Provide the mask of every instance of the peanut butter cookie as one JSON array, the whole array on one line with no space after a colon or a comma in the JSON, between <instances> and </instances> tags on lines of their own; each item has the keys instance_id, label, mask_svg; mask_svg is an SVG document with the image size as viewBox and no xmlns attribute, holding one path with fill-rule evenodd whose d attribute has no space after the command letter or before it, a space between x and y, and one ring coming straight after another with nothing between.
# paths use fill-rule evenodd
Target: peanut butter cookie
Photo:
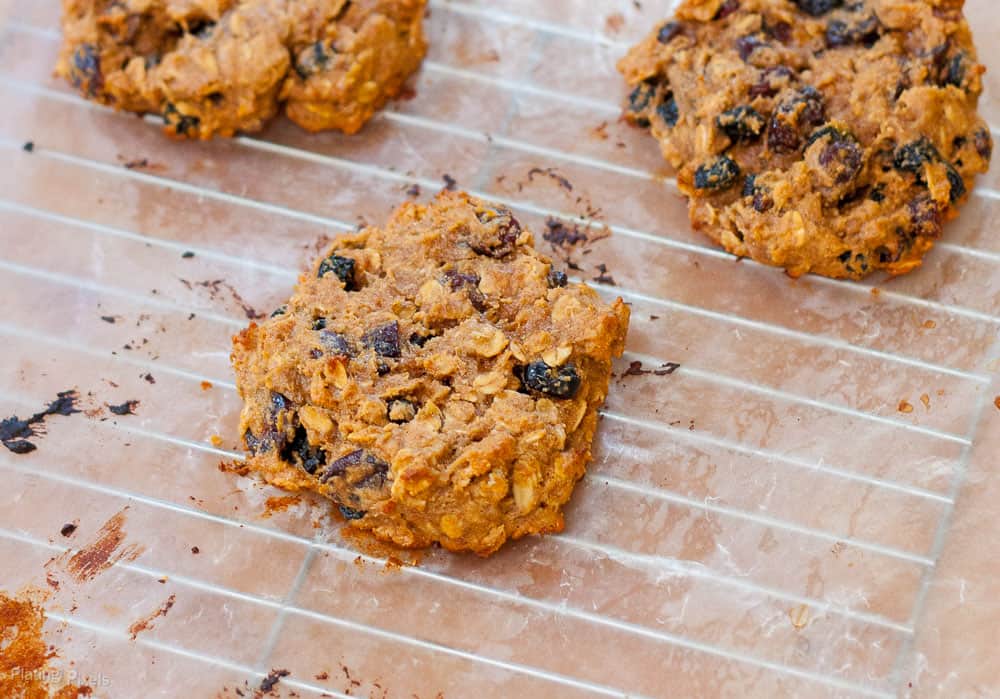
<instances>
[{"instance_id":1,"label":"peanut butter cookie","mask_svg":"<svg viewBox=\"0 0 1000 699\"><path fill-rule=\"evenodd\" d=\"M993 146L988 127L976 112L983 74L959 0L684 0L672 21L661 24L618 64L632 89L625 112L630 121L653 132L666 158L678 171L678 186L688 197L692 224L735 254L785 268L794 277L810 272L832 277L857 279L877 270L899 275L918 267L971 189L975 175L987 170Z\"/></svg>"},{"instance_id":2,"label":"peanut butter cookie","mask_svg":"<svg viewBox=\"0 0 1000 699\"><path fill-rule=\"evenodd\" d=\"M64 44L56 70L88 98L127 111L162 114L170 135L193 138L257 131L283 107L290 119L311 131L335 129L354 134L386 101L399 93L406 79L418 69L427 48L421 31L425 0L63 0Z\"/></svg>"},{"instance_id":3,"label":"peanut butter cookie","mask_svg":"<svg viewBox=\"0 0 1000 699\"><path fill-rule=\"evenodd\" d=\"M562 508L585 471L601 405L607 393L612 359L622 352L630 312L620 299L608 306L587 285L573 284L533 247L533 237L506 209L446 191L431 205L404 204L385 226L338 238L301 280L289 302L261 324L253 324L234 338L233 361L244 406L240 429L249 451L248 467L281 488L317 491L333 500L351 526L404 547L424 547L436 542L449 549L489 555L510 538L563 530Z\"/></svg>"}]
</instances>

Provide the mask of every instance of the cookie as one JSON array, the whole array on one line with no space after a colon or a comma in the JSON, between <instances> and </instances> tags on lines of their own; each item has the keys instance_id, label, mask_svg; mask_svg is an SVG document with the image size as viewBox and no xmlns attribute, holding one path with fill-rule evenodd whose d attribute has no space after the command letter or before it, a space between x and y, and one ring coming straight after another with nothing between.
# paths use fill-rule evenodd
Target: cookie
<instances>
[{"instance_id":1,"label":"cookie","mask_svg":"<svg viewBox=\"0 0 1000 699\"><path fill-rule=\"evenodd\" d=\"M425 547L436 542L451 550L491 554L508 539L563 530L562 508L586 468L601 405L607 394L612 358L622 353L630 312L620 299L608 305L587 285L572 283L533 247L533 237L507 209L446 191L431 205L404 204L384 226L340 237L301 279L291 299L263 323L253 323L234 338L232 359L243 404L240 430L247 447L249 468L280 488L314 491L332 499L352 527L404 547Z\"/></svg>"},{"instance_id":2,"label":"cookie","mask_svg":"<svg viewBox=\"0 0 1000 699\"><path fill-rule=\"evenodd\" d=\"M259 130L283 108L290 119L311 132L332 129L356 133L389 99L399 94L407 78L418 69L427 48L421 29L425 0L63 0L63 45L56 72L68 80L88 98L126 111L162 114L169 135L203 139Z\"/></svg>"},{"instance_id":3,"label":"cookie","mask_svg":"<svg viewBox=\"0 0 1000 699\"><path fill-rule=\"evenodd\" d=\"M625 116L633 123L651 131L667 160L678 170L678 186L688 198L691 223L734 254L785 268L792 277L811 272L831 277L858 279L879 269L897 276L917 268L971 189L975 175L987 170L993 146L988 126L976 113L985 68L979 64L960 0L684 0L671 21L664 22L618 63L630 87Z\"/></svg>"}]
</instances>

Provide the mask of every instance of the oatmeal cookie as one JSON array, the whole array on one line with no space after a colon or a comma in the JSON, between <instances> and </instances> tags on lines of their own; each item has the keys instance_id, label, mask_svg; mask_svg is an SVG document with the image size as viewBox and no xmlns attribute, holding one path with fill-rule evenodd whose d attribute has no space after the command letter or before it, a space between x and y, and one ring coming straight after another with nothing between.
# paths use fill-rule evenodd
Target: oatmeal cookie
<instances>
[{"instance_id":1,"label":"oatmeal cookie","mask_svg":"<svg viewBox=\"0 0 1000 699\"><path fill-rule=\"evenodd\" d=\"M678 171L678 186L688 197L692 224L735 254L785 268L793 277L811 272L831 277L858 279L876 270L902 275L918 266L972 187L974 176L987 170L993 147L989 129L976 112L985 68L977 62L971 34L962 12L963 0L684 0L673 19L660 25L618 64L631 88L625 116L657 137L665 157Z\"/></svg>"},{"instance_id":2,"label":"oatmeal cookie","mask_svg":"<svg viewBox=\"0 0 1000 699\"><path fill-rule=\"evenodd\" d=\"M509 538L562 531L562 507L586 469L601 404L607 394L612 358L622 352L630 312L620 299L608 306L586 285L572 283L533 247L533 237L508 210L460 194L443 192L433 205L404 204L384 226L340 237L301 279L291 299L262 324L254 323L235 337L232 357L243 406L240 429L249 451L248 467L282 489L316 491L333 500L351 526L404 547L424 547L436 542L449 549L491 554Z\"/></svg>"},{"instance_id":3,"label":"oatmeal cookie","mask_svg":"<svg viewBox=\"0 0 1000 699\"><path fill-rule=\"evenodd\" d=\"M425 0L63 0L64 43L56 70L88 98L127 111L162 114L168 134L199 139L260 130L283 107L289 118L310 131L335 129L354 134L387 100L399 94L406 79L418 69L427 48L421 31Z\"/></svg>"}]
</instances>

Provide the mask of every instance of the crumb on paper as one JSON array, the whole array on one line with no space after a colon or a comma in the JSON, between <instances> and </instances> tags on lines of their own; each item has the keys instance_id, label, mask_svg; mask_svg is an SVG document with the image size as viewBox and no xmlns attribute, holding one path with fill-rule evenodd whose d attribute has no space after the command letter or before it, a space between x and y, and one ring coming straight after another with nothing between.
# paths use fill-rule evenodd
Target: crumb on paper
<instances>
[{"instance_id":1,"label":"crumb on paper","mask_svg":"<svg viewBox=\"0 0 1000 699\"><path fill-rule=\"evenodd\" d=\"M881 290L880 289L876 287L872 287L870 291L870 293L873 297L877 297L881 294Z\"/></svg>"},{"instance_id":2,"label":"crumb on paper","mask_svg":"<svg viewBox=\"0 0 1000 699\"><path fill-rule=\"evenodd\" d=\"M619 33L623 27L625 22L624 16L620 12L616 12L606 17L605 22L605 27L608 33L615 34Z\"/></svg>"},{"instance_id":3,"label":"crumb on paper","mask_svg":"<svg viewBox=\"0 0 1000 699\"><path fill-rule=\"evenodd\" d=\"M141 376L147 383L151 384L155 384L156 380L155 379L151 373L147 373Z\"/></svg>"},{"instance_id":4,"label":"crumb on paper","mask_svg":"<svg viewBox=\"0 0 1000 699\"><path fill-rule=\"evenodd\" d=\"M422 191L419 184L411 184L405 191L405 195L416 198L420 196Z\"/></svg>"},{"instance_id":5,"label":"crumb on paper","mask_svg":"<svg viewBox=\"0 0 1000 699\"><path fill-rule=\"evenodd\" d=\"M997 409L1000 410L1000 395L999 395L994 398L994 404Z\"/></svg>"},{"instance_id":6,"label":"crumb on paper","mask_svg":"<svg viewBox=\"0 0 1000 699\"><path fill-rule=\"evenodd\" d=\"M204 380L200 382L200 386L202 391L207 391L214 387L213 386L213 385L210 381Z\"/></svg>"},{"instance_id":7,"label":"crumb on paper","mask_svg":"<svg viewBox=\"0 0 1000 699\"><path fill-rule=\"evenodd\" d=\"M929 394L925 393L920 395L920 402L924 405L925 409L929 410L931 402Z\"/></svg>"},{"instance_id":8,"label":"crumb on paper","mask_svg":"<svg viewBox=\"0 0 1000 699\"><path fill-rule=\"evenodd\" d=\"M190 259L195 257L195 253L192 251L188 250L188 251L183 252L181 256L184 259Z\"/></svg>"},{"instance_id":9,"label":"crumb on paper","mask_svg":"<svg viewBox=\"0 0 1000 699\"><path fill-rule=\"evenodd\" d=\"M154 628L154 622L157 618L166 617L176 602L176 594L171 594L157 609L148 615L130 625L128 629L131 640L136 640L139 634Z\"/></svg>"},{"instance_id":10,"label":"crumb on paper","mask_svg":"<svg viewBox=\"0 0 1000 699\"><path fill-rule=\"evenodd\" d=\"M936 327L936 323L934 320L928 319L923 322L922 327L925 329L933 329Z\"/></svg>"},{"instance_id":11,"label":"crumb on paper","mask_svg":"<svg viewBox=\"0 0 1000 699\"><path fill-rule=\"evenodd\" d=\"M608 140L609 136L607 130L609 124L606 120L602 122L592 130L593 135L600 140Z\"/></svg>"},{"instance_id":12,"label":"crumb on paper","mask_svg":"<svg viewBox=\"0 0 1000 699\"><path fill-rule=\"evenodd\" d=\"M22 149L25 152L30 153L34 153L35 145L33 141L28 141L23 144Z\"/></svg>"},{"instance_id":13,"label":"crumb on paper","mask_svg":"<svg viewBox=\"0 0 1000 699\"><path fill-rule=\"evenodd\" d=\"M64 524L60 530L60 534L64 537L71 537L75 533L78 528L78 522L73 522Z\"/></svg>"},{"instance_id":14,"label":"crumb on paper","mask_svg":"<svg viewBox=\"0 0 1000 699\"><path fill-rule=\"evenodd\" d=\"M82 548L70 558L65 567L77 583L83 583L91 580L121 561L135 561L145 549L137 544L124 545L127 537L124 527L128 505L120 511L107 520L97 533L97 539Z\"/></svg>"},{"instance_id":15,"label":"crumb on paper","mask_svg":"<svg viewBox=\"0 0 1000 699\"><path fill-rule=\"evenodd\" d=\"M192 554L196 555L200 554L200 548L197 546L192 546L190 550Z\"/></svg>"},{"instance_id":16,"label":"crumb on paper","mask_svg":"<svg viewBox=\"0 0 1000 699\"><path fill-rule=\"evenodd\" d=\"M446 173L442 175L442 179L444 182L444 189L451 191L455 191L457 187L457 180L449 174Z\"/></svg>"},{"instance_id":17,"label":"crumb on paper","mask_svg":"<svg viewBox=\"0 0 1000 699\"><path fill-rule=\"evenodd\" d=\"M528 178L529 182L533 182L536 175L546 176L555 182L561 188L567 191L573 191L573 187L569 180L564 176L560 174L552 167L547 168L533 167L528 171Z\"/></svg>"},{"instance_id":18,"label":"crumb on paper","mask_svg":"<svg viewBox=\"0 0 1000 699\"><path fill-rule=\"evenodd\" d=\"M140 401L132 399L117 405L107 404L108 409L114 414L119 416L134 415L135 413L135 408L140 405Z\"/></svg>"},{"instance_id":19,"label":"crumb on paper","mask_svg":"<svg viewBox=\"0 0 1000 699\"><path fill-rule=\"evenodd\" d=\"M223 290L227 291L232 299L242 310L248 319L253 320L263 319L266 315L259 312L244 300L240 293L230 284L223 279L207 280L192 282L186 279L180 278L178 279L187 289L192 290L196 287L207 289L211 300L217 301ZM189 320L194 317L194 313L190 315Z\"/></svg>"},{"instance_id":20,"label":"crumb on paper","mask_svg":"<svg viewBox=\"0 0 1000 699\"><path fill-rule=\"evenodd\" d=\"M800 630L809 624L809 609L807 605L803 604L789 611L789 617L793 626L796 630Z\"/></svg>"},{"instance_id":21,"label":"crumb on paper","mask_svg":"<svg viewBox=\"0 0 1000 699\"><path fill-rule=\"evenodd\" d=\"M267 693L272 691L275 686L278 685L282 678L289 676L291 672L285 669L272 669L270 673L262 680L260 687L260 691Z\"/></svg>"},{"instance_id":22,"label":"crumb on paper","mask_svg":"<svg viewBox=\"0 0 1000 699\"><path fill-rule=\"evenodd\" d=\"M598 275L592 279L593 282L615 286L617 285L614 279L608 272L606 264L600 262L597 266Z\"/></svg>"},{"instance_id":23,"label":"crumb on paper","mask_svg":"<svg viewBox=\"0 0 1000 699\"><path fill-rule=\"evenodd\" d=\"M217 448L222 446L223 442L223 438L218 434L214 434L210 436L210 442L213 446Z\"/></svg>"},{"instance_id":24,"label":"crumb on paper","mask_svg":"<svg viewBox=\"0 0 1000 699\"><path fill-rule=\"evenodd\" d=\"M0 420L0 442L10 451L16 454L26 454L36 450L38 445L28 439L44 434L46 421L51 416L56 415L69 416L80 411L76 407L79 396L77 391L73 389L57 393L57 399L53 401L43 410L23 420L14 415Z\"/></svg>"},{"instance_id":25,"label":"crumb on paper","mask_svg":"<svg viewBox=\"0 0 1000 699\"><path fill-rule=\"evenodd\" d=\"M898 412L907 414L912 413L914 409L912 405L906 399L902 399L898 405Z\"/></svg>"}]
</instances>

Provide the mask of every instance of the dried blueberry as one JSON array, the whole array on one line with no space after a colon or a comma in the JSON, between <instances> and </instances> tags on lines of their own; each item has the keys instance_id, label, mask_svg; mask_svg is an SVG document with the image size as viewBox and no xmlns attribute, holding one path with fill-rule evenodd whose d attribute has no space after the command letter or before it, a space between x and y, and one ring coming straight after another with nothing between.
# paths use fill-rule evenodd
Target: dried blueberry
<instances>
[{"instance_id":1,"label":"dried blueberry","mask_svg":"<svg viewBox=\"0 0 1000 699\"><path fill-rule=\"evenodd\" d=\"M196 116L183 114L177 110L174 104L168 102L165 107L163 117L165 122L168 126L173 128L177 135L184 136L197 131L200 125L200 118Z\"/></svg>"},{"instance_id":2,"label":"dried blueberry","mask_svg":"<svg viewBox=\"0 0 1000 699\"><path fill-rule=\"evenodd\" d=\"M93 97L103 88L103 74L101 68L100 56L97 48L93 44L85 43L76 48L71 58L70 71L70 79L74 87L82 90L86 95Z\"/></svg>"},{"instance_id":3,"label":"dried blueberry","mask_svg":"<svg viewBox=\"0 0 1000 699\"><path fill-rule=\"evenodd\" d=\"M310 76L327 69L331 60L337 52L332 42L317 41L299 54L295 62L295 69L299 76L304 80Z\"/></svg>"},{"instance_id":4,"label":"dried blueberry","mask_svg":"<svg viewBox=\"0 0 1000 699\"><path fill-rule=\"evenodd\" d=\"M549 288L565 287L568 282L568 276L563 272L551 268L547 275L547 281Z\"/></svg>"},{"instance_id":5,"label":"dried blueberry","mask_svg":"<svg viewBox=\"0 0 1000 699\"><path fill-rule=\"evenodd\" d=\"M758 138L763 132L766 125L766 120L761 114L751 107L745 105L741 105L725 111L716 117L716 125L735 143L747 142Z\"/></svg>"},{"instance_id":6,"label":"dried blueberry","mask_svg":"<svg viewBox=\"0 0 1000 699\"><path fill-rule=\"evenodd\" d=\"M735 45L738 54L743 61L747 61L756 49L768 46L767 42L756 35L747 35L736 40Z\"/></svg>"},{"instance_id":7,"label":"dried blueberry","mask_svg":"<svg viewBox=\"0 0 1000 699\"><path fill-rule=\"evenodd\" d=\"M280 456L282 460L297 465L310 475L315 474L319 467L325 465L327 458L326 452L320 447L309 444L307 430L300 424L296 429L293 439L281 449Z\"/></svg>"},{"instance_id":8,"label":"dried blueberry","mask_svg":"<svg viewBox=\"0 0 1000 699\"><path fill-rule=\"evenodd\" d=\"M911 222L909 232L910 236L919 237L936 238L940 237L942 230L942 216L938 205L928 194L923 194L908 203L907 208Z\"/></svg>"},{"instance_id":9,"label":"dried blueberry","mask_svg":"<svg viewBox=\"0 0 1000 699\"><path fill-rule=\"evenodd\" d=\"M375 328L364 335L363 340L364 346L374 350L379 356L391 358L399 358L401 354L399 331L399 325L396 320Z\"/></svg>"},{"instance_id":10,"label":"dried blueberry","mask_svg":"<svg viewBox=\"0 0 1000 699\"><path fill-rule=\"evenodd\" d=\"M356 263L353 259L332 254L320 263L317 273L318 278L323 278L327 273L332 272L344 285L346 291L358 291L355 277Z\"/></svg>"},{"instance_id":11,"label":"dried blueberry","mask_svg":"<svg viewBox=\"0 0 1000 699\"><path fill-rule=\"evenodd\" d=\"M556 398L573 398L579 390L581 381L574 364L567 364L557 368L551 367L541 360L537 360L526 365L521 371L519 377L525 388Z\"/></svg>"},{"instance_id":12,"label":"dried blueberry","mask_svg":"<svg viewBox=\"0 0 1000 699\"><path fill-rule=\"evenodd\" d=\"M949 163L945 163L946 169L946 174L950 187L949 199L952 204L964 197L967 191L963 178L953 166Z\"/></svg>"},{"instance_id":13,"label":"dried blueberry","mask_svg":"<svg viewBox=\"0 0 1000 699\"><path fill-rule=\"evenodd\" d=\"M919 175L923 175L923 168L925 164L940 161L940 156L935 146L924 136L915 141L900 147L895 153L893 163L896 169Z\"/></svg>"},{"instance_id":14,"label":"dried blueberry","mask_svg":"<svg viewBox=\"0 0 1000 699\"><path fill-rule=\"evenodd\" d=\"M659 30L657 34L657 39L659 43L668 44L672 39L682 33L683 26L680 22L670 21L663 25Z\"/></svg>"},{"instance_id":15,"label":"dried blueberry","mask_svg":"<svg viewBox=\"0 0 1000 699\"><path fill-rule=\"evenodd\" d=\"M990 161L993 148L993 143L991 135L988 129L982 128L976 131L973 136L973 142L976 151L983 160Z\"/></svg>"},{"instance_id":16,"label":"dried blueberry","mask_svg":"<svg viewBox=\"0 0 1000 699\"><path fill-rule=\"evenodd\" d=\"M706 190L723 190L732 186L740 176L740 169L737 163L727 156L722 155L711 162L701 166L695 172L694 183L695 189Z\"/></svg>"},{"instance_id":17,"label":"dried blueberry","mask_svg":"<svg viewBox=\"0 0 1000 699\"><path fill-rule=\"evenodd\" d=\"M679 112L677 102L671 93L664 102L657 106L656 112L668 127L675 127L679 119Z\"/></svg>"},{"instance_id":18,"label":"dried blueberry","mask_svg":"<svg viewBox=\"0 0 1000 699\"><path fill-rule=\"evenodd\" d=\"M389 421L398 424L409 422L416 416L417 409L414 403L406 399L398 398L389 401L387 408L387 417Z\"/></svg>"},{"instance_id":19,"label":"dried blueberry","mask_svg":"<svg viewBox=\"0 0 1000 699\"><path fill-rule=\"evenodd\" d=\"M270 316L272 318L277 317L283 315L287 313L287 305L282 305L273 311Z\"/></svg>"},{"instance_id":20,"label":"dried blueberry","mask_svg":"<svg viewBox=\"0 0 1000 699\"><path fill-rule=\"evenodd\" d=\"M343 517L347 520L358 520L363 518L366 514L366 512L353 509L343 505L338 504L338 508Z\"/></svg>"},{"instance_id":21,"label":"dried blueberry","mask_svg":"<svg viewBox=\"0 0 1000 699\"><path fill-rule=\"evenodd\" d=\"M843 0L794 0L795 4L804 12L813 16L820 16L827 13L843 4Z\"/></svg>"},{"instance_id":22,"label":"dried blueberry","mask_svg":"<svg viewBox=\"0 0 1000 699\"><path fill-rule=\"evenodd\" d=\"M819 129L812 134L807 141L806 148L818 142L824 142L818 157L819 164L827 171L837 184L844 184L855 178L860 171L864 161L864 152L853 135L829 125Z\"/></svg>"},{"instance_id":23,"label":"dried blueberry","mask_svg":"<svg viewBox=\"0 0 1000 699\"><path fill-rule=\"evenodd\" d=\"M319 336L320 342L326 350L335 355L345 357L353 357L355 353L354 349L349 339L343 335L329 330L321 330Z\"/></svg>"}]
</instances>

